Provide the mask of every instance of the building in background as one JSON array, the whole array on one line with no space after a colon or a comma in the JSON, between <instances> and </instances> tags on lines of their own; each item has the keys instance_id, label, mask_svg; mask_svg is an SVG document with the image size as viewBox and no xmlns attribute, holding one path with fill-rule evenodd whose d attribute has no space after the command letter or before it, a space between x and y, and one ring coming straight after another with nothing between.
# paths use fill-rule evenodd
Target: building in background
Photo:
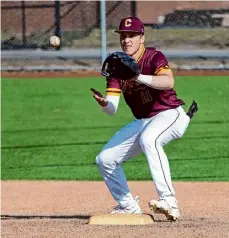
<instances>
[{"instance_id":1,"label":"building in background","mask_svg":"<svg viewBox=\"0 0 229 238\"><path fill-rule=\"evenodd\" d=\"M204 1L200 2L194 1L107 1L107 28L115 28L123 16L135 15L141 18L146 25L157 24L162 24L166 14L172 13L177 10L179 11L192 10L228 10L228 15L224 17L227 19L221 22L229 25L229 1ZM55 21L54 20L55 14L54 1L8 1L3 1L1 4L1 13L2 21L1 29L9 34L21 34L23 22L23 18L24 16L26 34L30 34L34 32L41 31L47 32L53 29ZM99 1L60 1L61 28L65 30L74 30L99 28L100 17L99 10L100 5ZM24 2L24 7L21 3ZM218 12L218 19L220 16Z\"/></svg>"}]
</instances>

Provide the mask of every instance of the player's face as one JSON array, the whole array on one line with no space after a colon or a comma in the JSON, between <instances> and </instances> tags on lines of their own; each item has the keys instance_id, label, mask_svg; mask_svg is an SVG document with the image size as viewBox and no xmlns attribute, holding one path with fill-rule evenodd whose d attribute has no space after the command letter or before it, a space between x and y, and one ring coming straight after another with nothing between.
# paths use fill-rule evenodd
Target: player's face
<instances>
[{"instance_id":1,"label":"player's face","mask_svg":"<svg viewBox=\"0 0 229 238\"><path fill-rule=\"evenodd\" d=\"M144 42L144 35L134 32L120 32L120 41L121 47L124 52L130 56L132 56L137 53L140 49L141 44L145 43Z\"/></svg>"}]
</instances>

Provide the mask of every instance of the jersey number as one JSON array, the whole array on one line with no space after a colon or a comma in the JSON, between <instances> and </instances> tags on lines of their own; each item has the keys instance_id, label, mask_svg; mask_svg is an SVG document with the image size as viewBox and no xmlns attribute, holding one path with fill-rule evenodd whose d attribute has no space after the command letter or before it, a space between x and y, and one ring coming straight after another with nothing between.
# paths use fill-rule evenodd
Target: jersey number
<instances>
[{"instance_id":1,"label":"jersey number","mask_svg":"<svg viewBox=\"0 0 229 238\"><path fill-rule=\"evenodd\" d=\"M149 91L143 91L145 92L141 92L140 96L141 94L142 103L144 104L149 102L153 100L153 99L150 94Z\"/></svg>"}]
</instances>

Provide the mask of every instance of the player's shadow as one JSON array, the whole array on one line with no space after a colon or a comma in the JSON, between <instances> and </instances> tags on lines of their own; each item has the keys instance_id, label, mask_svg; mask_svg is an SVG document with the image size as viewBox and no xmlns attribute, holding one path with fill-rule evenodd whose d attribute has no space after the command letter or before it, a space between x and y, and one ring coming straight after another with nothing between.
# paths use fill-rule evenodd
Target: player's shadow
<instances>
[{"instance_id":1,"label":"player's shadow","mask_svg":"<svg viewBox=\"0 0 229 238\"><path fill-rule=\"evenodd\" d=\"M1 214L1 220L11 220L28 219L70 219L83 220L87 220L92 216L86 215L7 215L3 214L2 216Z\"/></svg>"}]
</instances>

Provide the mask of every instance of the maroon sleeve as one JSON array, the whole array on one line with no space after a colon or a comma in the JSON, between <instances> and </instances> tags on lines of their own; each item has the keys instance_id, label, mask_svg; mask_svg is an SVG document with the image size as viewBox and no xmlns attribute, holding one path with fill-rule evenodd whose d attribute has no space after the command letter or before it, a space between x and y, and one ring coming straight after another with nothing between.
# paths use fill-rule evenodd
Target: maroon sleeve
<instances>
[{"instance_id":1,"label":"maroon sleeve","mask_svg":"<svg viewBox=\"0 0 229 238\"><path fill-rule=\"evenodd\" d=\"M107 95L112 95L119 96L121 93L120 84L118 79L112 78L107 78L106 81L107 79L106 94Z\"/></svg>"},{"instance_id":2,"label":"maroon sleeve","mask_svg":"<svg viewBox=\"0 0 229 238\"><path fill-rule=\"evenodd\" d=\"M154 55L152 59L151 64L152 72L154 72L154 74L158 74L156 73L161 69L165 68L169 68L168 61L164 54L162 52L158 51L154 54Z\"/></svg>"},{"instance_id":3,"label":"maroon sleeve","mask_svg":"<svg viewBox=\"0 0 229 238\"><path fill-rule=\"evenodd\" d=\"M120 87L119 80L114 78L106 78L107 84L107 88L115 88L120 89Z\"/></svg>"}]
</instances>

